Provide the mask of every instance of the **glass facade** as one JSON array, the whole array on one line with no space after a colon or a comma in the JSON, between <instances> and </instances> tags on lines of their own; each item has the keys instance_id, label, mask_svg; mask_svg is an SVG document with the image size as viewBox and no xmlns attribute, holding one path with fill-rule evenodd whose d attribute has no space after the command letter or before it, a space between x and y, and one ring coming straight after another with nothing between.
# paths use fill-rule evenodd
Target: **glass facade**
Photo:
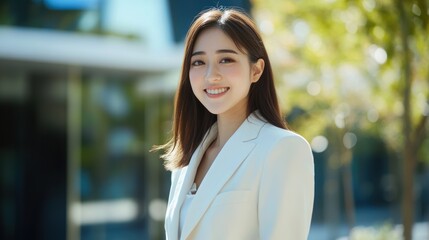
<instances>
[{"instance_id":1,"label":"glass facade","mask_svg":"<svg viewBox=\"0 0 429 240\"><path fill-rule=\"evenodd\" d=\"M111 74L88 72L71 69L65 74L56 70L43 70L26 69L21 66L6 69L2 68L0 109L2 117L1 124L3 139L0 152L2 175L2 239L122 239L163 239L163 221L169 185L169 174L164 170L157 153L151 153L147 150L154 144L164 142L169 128L172 109L172 93L150 92L145 91L148 82L160 80L164 74L142 77L125 74Z\"/></svg>"}]
</instances>

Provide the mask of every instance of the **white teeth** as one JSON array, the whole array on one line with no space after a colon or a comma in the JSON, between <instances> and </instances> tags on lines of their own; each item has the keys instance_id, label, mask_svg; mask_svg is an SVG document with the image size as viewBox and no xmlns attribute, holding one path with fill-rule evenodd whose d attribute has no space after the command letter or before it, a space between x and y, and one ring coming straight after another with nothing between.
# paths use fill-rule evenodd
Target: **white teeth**
<instances>
[{"instance_id":1,"label":"white teeth","mask_svg":"<svg viewBox=\"0 0 429 240\"><path fill-rule=\"evenodd\" d=\"M227 91L229 89L227 88L219 88L217 89L207 89L206 92L210 94L215 95L223 93Z\"/></svg>"}]
</instances>

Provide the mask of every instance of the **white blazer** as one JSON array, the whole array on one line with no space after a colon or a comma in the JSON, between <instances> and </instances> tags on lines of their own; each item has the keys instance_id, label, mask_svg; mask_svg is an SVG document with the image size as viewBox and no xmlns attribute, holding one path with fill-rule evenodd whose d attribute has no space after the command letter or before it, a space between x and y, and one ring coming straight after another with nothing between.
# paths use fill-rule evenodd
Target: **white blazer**
<instances>
[{"instance_id":1,"label":"white blazer","mask_svg":"<svg viewBox=\"0 0 429 240\"><path fill-rule=\"evenodd\" d=\"M207 172L189 207L180 237L179 230L180 210L186 195L192 186L198 165L205 151L217 134L217 124L213 125L193 155L188 166L172 172L172 180L165 222L166 240L221 240L281 239L286 240L302 240L307 239L312 215L314 192L314 166L312 153L308 143L305 139L293 132L276 127L257 117L256 111L248 117L226 143Z\"/></svg>"}]
</instances>

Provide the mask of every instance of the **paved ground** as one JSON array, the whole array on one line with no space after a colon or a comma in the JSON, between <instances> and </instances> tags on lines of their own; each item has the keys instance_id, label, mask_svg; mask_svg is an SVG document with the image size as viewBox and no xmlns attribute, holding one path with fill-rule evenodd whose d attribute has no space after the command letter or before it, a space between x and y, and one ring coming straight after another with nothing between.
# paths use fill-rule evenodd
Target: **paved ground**
<instances>
[{"instance_id":1,"label":"paved ground","mask_svg":"<svg viewBox=\"0 0 429 240\"><path fill-rule=\"evenodd\" d=\"M322 225L316 225L312 227L310 233L309 240L352 240L347 237L348 231L345 225L338 228L334 230L329 228L328 226ZM429 222L421 222L414 225L413 234L413 240L429 240ZM396 225L393 229L395 236L401 236L402 230L402 225ZM358 228L362 228L372 230L373 227L369 226L358 226ZM364 240L366 239L361 239Z\"/></svg>"},{"instance_id":2,"label":"paved ground","mask_svg":"<svg viewBox=\"0 0 429 240\"><path fill-rule=\"evenodd\" d=\"M402 231L402 227L400 224L400 220L394 210L385 208L361 208L356 211L356 222L355 226L360 230L365 232L373 232L377 229L388 226L392 229L394 235L401 236ZM349 228L344 220L339 220L337 224L314 223L312 224L308 240L349 240L348 236L349 234ZM418 222L414 225L413 234L413 240L429 240L429 222Z\"/></svg>"}]
</instances>

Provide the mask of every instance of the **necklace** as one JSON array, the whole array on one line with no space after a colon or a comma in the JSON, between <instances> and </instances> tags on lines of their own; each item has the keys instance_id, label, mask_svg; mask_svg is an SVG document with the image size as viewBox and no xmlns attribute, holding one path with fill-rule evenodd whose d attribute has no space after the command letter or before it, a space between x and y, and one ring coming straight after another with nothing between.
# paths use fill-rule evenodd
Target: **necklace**
<instances>
[{"instance_id":1,"label":"necklace","mask_svg":"<svg viewBox=\"0 0 429 240\"><path fill-rule=\"evenodd\" d=\"M190 192L192 195L196 194L197 190L197 188L196 183L192 183L194 184L191 186Z\"/></svg>"}]
</instances>

